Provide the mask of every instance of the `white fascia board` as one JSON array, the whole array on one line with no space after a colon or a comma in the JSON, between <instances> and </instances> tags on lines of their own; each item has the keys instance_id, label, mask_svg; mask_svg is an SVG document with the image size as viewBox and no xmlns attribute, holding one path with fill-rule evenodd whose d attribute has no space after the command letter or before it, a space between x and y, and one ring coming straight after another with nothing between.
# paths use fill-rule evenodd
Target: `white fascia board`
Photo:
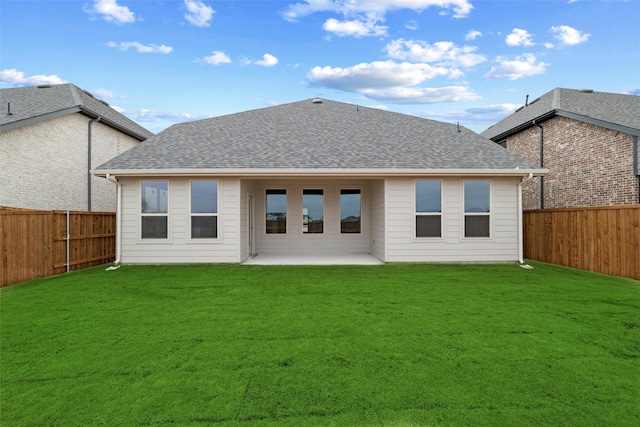
<instances>
[{"instance_id":1,"label":"white fascia board","mask_svg":"<svg viewBox=\"0 0 640 427\"><path fill-rule=\"evenodd\" d=\"M128 169L92 170L91 173L96 176L104 177L108 174L116 177L133 176L141 177L162 176L225 176L258 178L262 177L275 178L328 177L359 177L424 176L508 176L519 177L532 175L541 176L548 173L548 169L517 169L512 169Z\"/></svg>"}]
</instances>

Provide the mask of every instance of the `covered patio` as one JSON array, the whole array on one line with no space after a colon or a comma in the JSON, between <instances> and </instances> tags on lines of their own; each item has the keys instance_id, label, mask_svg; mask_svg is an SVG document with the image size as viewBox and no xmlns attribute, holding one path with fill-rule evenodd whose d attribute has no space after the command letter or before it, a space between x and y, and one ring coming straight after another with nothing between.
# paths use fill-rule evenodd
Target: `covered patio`
<instances>
[{"instance_id":1,"label":"covered patio","mask_svg":"<svg viewBox=\"0 0 640 427\"><path fill-rule=\"evenodd\" d=\"M343 254L290 254L286 255L282 254L258 254L247 259L243 264L246 265L380 265L385 263L371 254L341 253Z\"/></svg>"}]
</instances>

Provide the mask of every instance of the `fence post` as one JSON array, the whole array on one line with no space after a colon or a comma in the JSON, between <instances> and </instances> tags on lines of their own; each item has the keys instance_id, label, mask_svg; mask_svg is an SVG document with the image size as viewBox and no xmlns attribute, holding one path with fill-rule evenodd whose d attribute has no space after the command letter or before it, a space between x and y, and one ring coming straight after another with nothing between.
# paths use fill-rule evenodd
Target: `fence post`
<instances>
[{"instance_id":1,"label":"fence post","mask_svg":"<svg viewBox=\"0 0 640 427\"><path fill-rule=\"evenodd\" d=\"M66 243L66 272L70 272L70 213L67 209L66 214L66 239L65 237Z\"/></svg>"}]
</instances>

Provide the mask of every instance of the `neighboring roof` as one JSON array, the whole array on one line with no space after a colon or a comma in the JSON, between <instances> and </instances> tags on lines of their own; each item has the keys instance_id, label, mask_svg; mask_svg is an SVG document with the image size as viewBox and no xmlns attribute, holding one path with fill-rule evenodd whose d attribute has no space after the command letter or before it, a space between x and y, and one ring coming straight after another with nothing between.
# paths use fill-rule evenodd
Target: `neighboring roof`
<instances>
[{"instance_id":1,"label":"neighboring roof","mask_svg":"<svg viewBox=\"0 0 640 427\"><path fill-rule=\"evenodd\" d=\"M533 125L533 121L539 122L557 115L567 117L634 135L640 135L640 96L572 89L557 88L534 100L480 134L497 142L498 141Z\"/></svg>"},{"instance_id":2,"label":"neighboring roof","mask_svg":"<svg viewBox=\"0 0 640 427\"><path fill-rule=\"evenodd\" d=\"M382 110L317 98L208 119L174 125L128 151L102 165L94 172L99 175L112 174L142 175L157 171L175 174L192 171L238 174L265 171L291 173L296 170L302 173L378 170L499 170L534 169L539 173L539 168L472 131L455 125Z\"/></svg>"},{"instance_id":3,"label":"neighboring roof","mask_svg":"<svg viewBox=\"0 0 640 427\"><path fill-rule=\"evenodd\" d=\"M141 141L151 137L153 133L129 119L89 93L72 84L60 84L0 89L0 131L6 131L14 129L74 113L80 113L92 118L100 117L102 123L129 135ZM8 108L9 103L11 115L6 115Z\"/></svg>"}]
</instances>

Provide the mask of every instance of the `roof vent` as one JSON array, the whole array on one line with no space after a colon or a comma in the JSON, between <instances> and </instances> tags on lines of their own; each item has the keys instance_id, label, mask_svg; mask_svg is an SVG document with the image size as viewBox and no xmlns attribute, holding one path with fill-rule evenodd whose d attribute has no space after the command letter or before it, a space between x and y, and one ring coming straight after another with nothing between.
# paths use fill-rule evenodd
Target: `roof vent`
<instances>
[{"instance_id":1,"label":"roof vent","mask_svg":"<svg viewBox=\"0 0 640 427\"><path fill-rule=\"evenodd\" d=\"M592 89L581 89L580 92L587 93L592 93L595 91Z\"/></svg>"},{"instance_id":2,"label":"roof vent","mask_svg":"<svg viewBox=\"0 0 640 427\"><path fill-rule=\"evenodd\" d=\"M50 88L53 86L49 84L42 84L40 85L35 86L40 89L46 88Z\"/></svg>"},{"instance_id":3,"label":"roof vent","mask_svg":"<svg viewBox=\"0 0 640 427\"><path fill-rule=\"evenodd\" d=\"M316 104L320 104L324 102L323 101L321 98L314 98L313 100L312 98L312 103Z\"/></svg>"},{"instance_id":4,"label":"roof vent","mask_svg":"<svg viewBox=\"0 0 640 427\"><path fill-rule=\"evenodd\" d=\"M108 103L105 101L101 99L98 99L98 101L108 107L110 107L109 103Z\"/></svg>"},{"instance_id":5,"label":"roof vent","mask_svg":"<svg viewBox=\"0 0 640 427\"><path fill-rule=\"evenodd\" d=\"M95 98L95 96L91 93L86 90L82 89L81 89L84 93L93 98Z\"/></svg>"}]
</instances>

